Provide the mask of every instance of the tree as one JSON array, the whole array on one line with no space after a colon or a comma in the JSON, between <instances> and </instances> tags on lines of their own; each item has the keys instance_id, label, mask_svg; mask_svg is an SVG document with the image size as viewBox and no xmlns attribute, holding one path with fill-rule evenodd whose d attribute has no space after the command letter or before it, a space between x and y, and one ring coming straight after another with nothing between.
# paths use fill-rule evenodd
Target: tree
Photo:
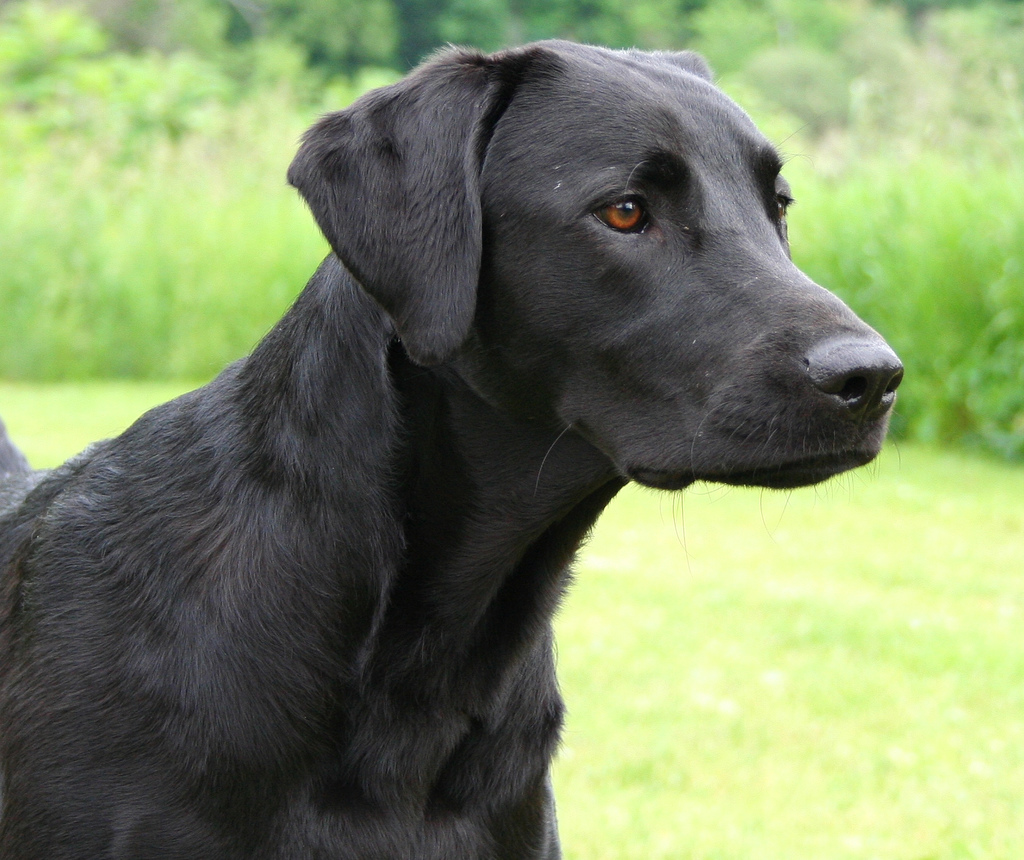
<instances>
[{"instance_id":1,"label":"tree","mask_svg":"<svg viewBox=\"0 0 1024 860\"><path fill-rule=\"evenodd\" d=\"M304 48L310 65L331 73L350 73L367 65L392 65L395 61L398 39L398 28L395 5L389 0L262 0L263 16L262 24L267 35L286 37Z\"/></svg>"}]
</instances>

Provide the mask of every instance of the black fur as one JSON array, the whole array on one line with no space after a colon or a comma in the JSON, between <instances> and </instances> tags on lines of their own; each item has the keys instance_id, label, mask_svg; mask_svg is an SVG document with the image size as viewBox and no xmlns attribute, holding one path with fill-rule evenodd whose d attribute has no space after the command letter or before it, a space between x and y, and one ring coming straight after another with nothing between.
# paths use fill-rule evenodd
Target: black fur
<instances>
[{"instance_id":1,"label":"black fur","mask_svg":"<svg viewBox=\"0 0 1024 860\"><path fill-rule=\"evenodd\" d=\"M31 487L25 462L0 446L11 489L0 529L0 761L3 777L2 860L313 858L549 860L560 856L548 771L564 710L554 673L551 625L574 553L604 506L628 479L674 490L699 479L784 487L818 481L871 459L880 448L900 371L897 359L841 302L803 276L789 261L779 158L742 112L713 87L700 58L544 43L492 56L451 52L311 129L289 173L334 248L291 310L254 352L205 387L151 411L115 440L100 443ZM619 232L593 215L626 198L649 213L641 231Z\"/></svg>"}]
</instances>

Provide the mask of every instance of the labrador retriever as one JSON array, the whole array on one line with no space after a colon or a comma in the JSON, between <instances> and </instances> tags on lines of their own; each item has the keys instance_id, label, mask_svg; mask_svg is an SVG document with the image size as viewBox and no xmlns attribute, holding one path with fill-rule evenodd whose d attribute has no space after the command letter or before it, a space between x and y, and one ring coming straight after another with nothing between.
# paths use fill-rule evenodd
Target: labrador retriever
<instances>
[{"instance_id":1,"label":"labrador retriever","mask_svg":"<svg viewBox=\"0 0 1024 860\"><path fill-rule=\"evenodd\" d=\"M253 352L204 387L151 411L117 438L99 443L36 483L14 453L4 459L16 471L0 533L0 759L3 781L0 854L5 860L358 858L362 860L548 860L561 856L549 774L564 714L554 668L551 618L563 596L573 556L602 510L626 481L674 491L699 481L787 488L811 484L870 461L880 449L903 368L881 337L791 263L785 222L791 195L776 151L691 53L641 53L548 41L492 55L452 49L310 129L288 173L334 249L289 311Z\"/></svg>"}]
</instances>

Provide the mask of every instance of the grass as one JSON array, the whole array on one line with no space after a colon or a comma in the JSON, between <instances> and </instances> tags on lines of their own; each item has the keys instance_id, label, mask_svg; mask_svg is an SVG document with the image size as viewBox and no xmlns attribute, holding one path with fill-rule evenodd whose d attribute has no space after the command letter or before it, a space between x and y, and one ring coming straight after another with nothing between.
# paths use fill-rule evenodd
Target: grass
<instances>
[{"instance_id":1,"label":"grass","mask_svg":"<svg viewBox=\"0 0 1024 860\"><path fill-rule=\"evenodd\" d=\"M1024 825L1019 802L1024 785L1024 470L909 445L887 449L878 466L822 487L781 495L752 491L696 490L676 499L630 490L608 510L579 566L578 584L560 621L560 672L573 713L557 778L569 858L606 858L895 858L945 860L1024 857Z\"/></svg>"},{"instance_id":2,"label":"grass","mask_svg":"<svg viewBox=\"0 0 1024 860\"><path fill-rule=\"evenodd\" d=\"M188 137L176 144L161 140L127 157L110 142L53 140L51 147L22 154L0 178L0 259L5 260L0 280L0 375L9 379L58 381L100 378L165 379L206 377L248 350L282 314L328 250L300 196L286 184L285 174L300 135L314 114L302 115L285 100L266 97L230 111L218 133Z\"/></svg>"},{"instance_id":3,"label":"grass","mask_svg":"<svg viewBox=\"0 0 1024 860\"><path fill-rule=\"evenodd\" d=\"M609 507L578 564L576 583L558 622L560 675L571 712L555 776L567 860L752 860L1015 860L1024 854L1024 635L1024 468L905 443L885 451L878 464L820 487L785 494L700 487L678 496L628 489ZM184 389L184 385L101 384L46 386L0 383L0 412L37 465L52 465L97 437L114 433L145 408Z\"/></svg>"},{"instance_id":4,"label":"grass","mask_svg":"<svg viewBox=\"0 0 1024 860\"><path fill-rule=\"evenodd\" d=\"M307 209L283 178L299 136L316 111L300 109L283 96L265 95L224 111L218 126L174 142L158 141L127 156L113 142L58 138L12 155L10 170L0 171L0 376L29 381L202 378L249 350L297 294L327 250ZM854 167L832 170L824 144L801 157L799 142L786 169L799 199L790 219L794 258L813 278L836 292L889 339L908 366L897 435L933 443L962 441L1024 461L1024 161L1018 139L1005 135L971 159L947 152L917 152L910 158L866 154Z\"/></svg>"}]
</instances>

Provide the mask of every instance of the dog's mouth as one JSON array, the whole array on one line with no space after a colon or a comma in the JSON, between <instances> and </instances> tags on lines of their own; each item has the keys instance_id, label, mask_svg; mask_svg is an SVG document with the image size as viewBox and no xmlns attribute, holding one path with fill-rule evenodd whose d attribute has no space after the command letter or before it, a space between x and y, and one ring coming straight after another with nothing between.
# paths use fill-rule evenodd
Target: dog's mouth
<instances>
[{"instance_id":1,"label":"dog's mouth","mask_svg":"<svg viewBox=\"0 0 1024 860\"><path fill-rule=\"evenodd\" d=\"M780 463L759 465L751 468L674 471L637 468L629 470L628 478L645 486L662 490L675 491L684 489L697 481L742 486L752 486L784 490L817 484L844 472L866 464L876 457L877 451L869 450L856 450L801 458Z\"/></svg>"}]
</instances>

